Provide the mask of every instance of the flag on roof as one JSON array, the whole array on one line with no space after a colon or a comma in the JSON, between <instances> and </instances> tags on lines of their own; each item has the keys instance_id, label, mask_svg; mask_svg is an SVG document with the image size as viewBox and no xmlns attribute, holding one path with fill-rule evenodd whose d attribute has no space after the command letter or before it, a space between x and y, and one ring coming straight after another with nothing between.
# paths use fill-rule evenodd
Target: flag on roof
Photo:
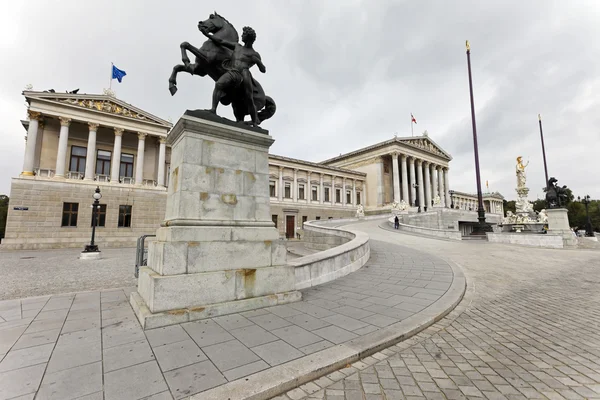
<instances>
[{"instance_id":1,"label":"flag on roof","mask_svg":"<svg viewBox=\"0 0 600 400\"><path fill-rule=\"evenodd\" d=\"M415 123L416 125L417 123L417 122L415 118L411 112L411 122Z\"/></svg>"},{"instance_id":2,"label":"flag on roof","mask_svg":"<svg viewBox=\"0 0 600 400\"><path fill-rule=\"evenodd\" d=\"M124 76L126 76L126 72L117 68L116 66L112 65L112 79L117 79L119 83L121 83Z\"/></svg>"}]
</instances>

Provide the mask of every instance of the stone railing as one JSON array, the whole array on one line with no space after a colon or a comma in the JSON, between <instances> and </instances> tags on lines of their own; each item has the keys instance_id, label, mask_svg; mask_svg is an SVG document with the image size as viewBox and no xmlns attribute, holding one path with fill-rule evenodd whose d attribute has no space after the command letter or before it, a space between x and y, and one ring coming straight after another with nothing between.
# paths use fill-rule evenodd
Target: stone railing
<instances>
[{"instance_id":1,"label":"stone railing","mask_svg":"<svg viewBox=\"0 0 600 400\"><path fill-rule=\"evenodd\" d=\"M295 267L296 289L298 290L325 283L337 279L357 270L366 264L370 256L369 236L361 232L354 233L338 227L332 227L322 226L332 223L327 221L311 221L304 223L304 237L306 247L323 250L314 254L292 260L288 264Z\"/></svg>"},{"instance_id":2,"label":"stone railing","mask_svg":"<svg viewBox=\"0 0 600 400\"><path fill-rule=\"evenodd\" d=\"M399 230L433 237L437 237L455 240L462 240L462 233L457 230L443 229L424 227L422 227L400 223L399 226ZM394 225L394 218L392 217L388 219L388 223L392 228Z\"/></svg>"}]
</instances>

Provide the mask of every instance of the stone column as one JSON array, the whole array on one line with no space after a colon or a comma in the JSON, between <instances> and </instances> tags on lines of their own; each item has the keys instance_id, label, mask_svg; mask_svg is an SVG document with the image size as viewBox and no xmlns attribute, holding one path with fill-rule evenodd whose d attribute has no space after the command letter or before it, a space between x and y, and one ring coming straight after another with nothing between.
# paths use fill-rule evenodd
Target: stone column
<instances>
[{"instance_id":1,"label":"stone column","mask_svg":"<svg viewBox=\"0 0 600 400\"><path fill-rule=\"evenodd\" d=\"M332 207L335 203L335 195L336 191L335 184L336 177L334 176L333 175L331 180L330 199L331 205Z\"/></svg>"},{"instance_id":2,"label":"stone column","mask_svg":"<svg viewBox=\"0 0 600 400\"><path fill-rule=\"evenodd\" d=\"M342 205L345 206L346 204L346 179L344 176L342 179L342 186L341 197Z\"/></svg>"},{"instance_id":3,"label":"stone column","mask_svg":"<svg viewBox=\"0 0 600 400\"><path fill-rule=\"evenodd\" d=\"M413 184L416 183L415 174L415 160L412 156L409 162L410 170L409 169L410 177L410 202L409 202L411 206L415 206L416 196L416 190Z\"/></svg>"},{"instance_id":4,"label":"stone column","mask_svg":"<svg viewBox=\"0 0 600 400\"><path fill-rule=\"evenodd\" d=\"M437 167L435 164L431 164L432 185L432 199L434 199L438 194L438 180Z\"/></svg>"},{"instance_id":5,"label":"stone column","mask_svg":"<svg viewBox=\"0 0 600 400\"><path fill-rule=\"evenodd\" d=\"M36 149L38 128L39 126L39 121L41 117L41 113L28 110L29 120L29 124L27 134L26 146L24 159L23 170L21 175L28 176L33 176L34 165Z\"/></svg>"},{"instance_id":6,"label":"stone column","mask_svg":"<svg viewBox=\"0 0 600 400\"><path fill-rule=\"evenodd\" d=\"M379 158L378 162L376 182L377 186L377 201L376 206L383 206L385 199L385 193L384 174L383 159Z\"/></svg>"},{"instance_id":7,"label":"stone column","mask_svg":"<svg viewBox=\"0 0 600 400\"><path fill-rule=\"evenodd\" d=\"M444 186L443 169L441 166L438 166L438 192L440 197L441 205L444 206L448 206L445 202Z\"/></svg>"},{"instance_id":8,"label":"stone column","mask_svg":"<svg viewBox=\"0 0 600 400\"><path fill-rule=\"evenodd\" d=\"M292 196L293 202L297 202L298 198L297 199L298 192L297 175L298 169L296 168L294 168L293 179L293 189L292 187L293 192Z\"/></svg>"},{"instance_id":9,"label":"stone column","mask_svg":"<svg viewBox=\"0 0 600 400\"><path fill-rule=\"evenodd\" d=\"M322 204L323 204L324 198L324 174L322 173L320 173L320 188L318 196L319 203Z\"/></svg>"},{"instance_id":10,"label":"stone column","mask_svg":"<svg viewBox=\"0 0 600 400\"><path fill-rule=\"evenodd\" d=\"M135 184L142 184L143 182L144 155L145 147L145 139L148 134L138 132L138 145L137 156L136 171Z\"/></svg>"},{"instance_id":11,"label":"stone column","mask_svg":"<svg viewBox=\"0 0 600 400\"><path fill-rule=\"evenodd\" d=\"M356 205L356 181L357 180L353 179L352 194L352 200L351 204L354 205Z\"/></svg>"},{"instance_id":12,"label":"stone column","mask_svg":"<svg viewBox=\"0 0 600 400\"><path fill-rule=\"evenodd\" d=\"M278 199L280 202L283 201L283 194L284 190L283 183L283 171L284 167L280 166L279 169L278 189L277 193L278 195Z\"/></svg>"},{"instance_id":13,"label":"stone column","mask_svg":"<svg viewBox=\"0 0 600 400\"><path fill-rule=\"evenodd\" d=\"M398 158L398 153L393 153L391 154L392 158L393 170L392 169L393 177L393 200L397 202L400 202L400 186Z\"/></svg>"},{"instance_id":14,"label":"stone column","mask_svg":"<svg viewBox=\"0 0 600 400\"><path fill-rule=\"evenodd\" d=\"M447 168L445 168L444 175L444 184L445 194L446 204L450 206L451 202L449 190L450 190L449 183L449 169Z\"/></svg>"},{"instance_id":15,"label":"stone column","mask_svg":"<svg viewBox=\"0 0 600 400\"><path fill-rule=\"evenodd\" d=\"M408 204L410 204L410 200L408 196L408 181L407 160L407 156L403 154L401 156L402 179L402 200L403 200Z\"/></svg>"},{"instance_id":16,"label":"stone column","mask_svg":"<svg viewBox=\"0 0 600 400\"><path fill-rule=\"evenodd\" d=\"M425 204L424 188L425 182L424 184L423 173L423 161L421 160L417 160L417 171L418 187L419 207L420 205L422 211Z\"/></svg>"},{"instance_id":17,"label":"stone column","mask_svg":"<svg viewBox=\"0 0 600 400\"><path fill-rule=\"evenodd\" d=\"M166 137L160 137L159 140L159 144L158 177L157 182L158 186L164 186L165 182L165 168L166 146Z\"/></svg>"},{"instance_id":18,"label":"stone column","mask_svg":"<svg viewBox=\"0 0 600 400\"><path fill-rule=\"evenodd\" d=\"M431 164L428 162L423 162L425 175L424 177L425 191L425 205L427 206L428 210L431 209L431 199L432 201L431 194L431 187L430 166Z\"/></svg>"},{"instance_id":19,"label":"stone column","mask_svg":"<svg viewBox=\"0 0 600 400\"><path fill-rule=\"evenodd\" d=\"M123 129L119 128L114 128L114 141L112 161L111 170L111 182L118 183L120 178L120 168L121 152Z\"/></svg>"},{"instance_id":20,"label":"stone column","mask_svg":"<svg viewBox=\"0 0 600 400\"><path fill-rule=\"evenodd\" d=\"M94 180L95 176L95 171L96 147L96 139L98 124L93 123L89 123L89 128L88 143L86 155L86 162L84 180Z\"/></svg>"},{"instance_id":21,"label":"stone column","mask_svg":"<svg viewBox=\"0 0 600 400\"><path fill-rule=\"evenodd\" d=\"M312 201L312 191L311 176L312 172L311 171L307 171L307 185L305 188L305 200L309 205Z\"/></svg>"},{"instance_id":22,"label":"stone column","mask_svg":"<svg viewBox=\"0 0 600 400\"><path fill-rule=\"evenodd\" d=\"M366 183L364 180L362 183L362 193L361 204L365 207L366 207L367 201L367 192Z\"/></svg>"},{"instance_id":23,"label":"stone column","mask_svg":"<svg viewBox=\"0 0 600 400\"><path fill-rule=\"evenodd\" d=\"M59 117L60 122L61 126L60 130L58 147L56 164L55 173L54 177L64 178L65 172L66 160L67 148L69 132L69 127L71 122L71 118Z\"/></svg>"}]
</instances>

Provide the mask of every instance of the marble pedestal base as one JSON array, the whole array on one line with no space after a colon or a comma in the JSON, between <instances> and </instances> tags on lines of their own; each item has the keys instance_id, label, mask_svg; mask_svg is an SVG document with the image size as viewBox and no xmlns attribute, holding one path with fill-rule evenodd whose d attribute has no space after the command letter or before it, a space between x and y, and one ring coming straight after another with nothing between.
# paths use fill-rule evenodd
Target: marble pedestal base
<instances>
[{"instance_id":1,"label":"marble pedestal base","mask_svg":"<svg viewBox=\"0 0 600 400\"><path fill-rule=\"evenodd\" d=\"M577 240L570 228L568 217L568 210L563 208L559 208L557 209L548 209L546 210L548 218L548 233L562 236L564 245L564 247L572 247L577 245Z\"/></svg>"},{"instance_id":2,"label":"marble pedestal base","mask_svg":"<svg viewBox=\"0 0 600 400\"><path fill-rule=\"evenodd\" d=\"M131 303L144 329L202 319L300 300L302 294L295 290L295 269L286 263L286 248L271 220L268 188L268 148L274 141L268 134L255 132L244 127L231 126L185 114L175 125L167 139L172 148L170 185L168 189L166 219L156 233L156 240L149 243L148 266L139 269L138 290L131 295Z\"/></svg>"},{"instance_id":3,"label":"marble pedestal base","mask_svg":"<svg viewBox=\"0 0 600 400\"><path fill-rule=\"evenodd\" d=\"M96 252L81 252L79 258L79 259L84 260L98 260L102 258L100 250Z\"/></svg>"}]
</instances>

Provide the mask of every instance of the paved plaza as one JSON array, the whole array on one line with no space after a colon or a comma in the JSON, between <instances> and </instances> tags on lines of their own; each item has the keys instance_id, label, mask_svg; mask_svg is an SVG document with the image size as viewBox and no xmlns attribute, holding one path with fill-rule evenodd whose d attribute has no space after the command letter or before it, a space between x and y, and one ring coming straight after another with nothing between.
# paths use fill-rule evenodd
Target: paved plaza
<instances>
[{"instance_id":1,"label":"paved plaza","mask_svg":"<svg viewBox=\"0 0 600 400\"><path fill-rule=\"evenodd\" d=\"M1 330L0 351L0 398L4 399L37 394L36 399L75 399L88 395L106 399L138 399L150 396L179 399L361 337L415 315L442 297L453 281L453 270L445 261L418 251L388 243L373 241L371 259L365 267L350 275L325 285L303 291L303 301L295 303L145 331L141 329L129 304L128 295L133 288L10 300L0 303Z\"/></svg>"},{"instance_id":2,"label":"paved plaza","mask_svg":"<svg viewBox=\"0 0 600 400\"><path fill-rule=\"evenodd\" d=\"M419 314L443 295L452 282L452 263L459 264L470 282L462 303L445 318L413 337L284 394L276 399L363 399L460 398L521 399L529 398L568 399L600 398L600 253L596 250L548 250L474 242L452 242L407 235L381 225L381 220L347 226L370 234L372 257L363 269L331 283L303 291L302 302L142 332L128 303L129 288L0 301L0 392L0 399L180 399L198 393L193 399L201 399L237 379L265 372L339 344L366 337ZM62 270L48 263L46 273L63 282ZM6 253L0 253L0 261L9 281L16 281L6 264ZM118 267L108 280L109 271L98 272L99 278L117 284ZM122 267L125 280L132 271L131 263Z\"/></svg>"}]
</instances>

